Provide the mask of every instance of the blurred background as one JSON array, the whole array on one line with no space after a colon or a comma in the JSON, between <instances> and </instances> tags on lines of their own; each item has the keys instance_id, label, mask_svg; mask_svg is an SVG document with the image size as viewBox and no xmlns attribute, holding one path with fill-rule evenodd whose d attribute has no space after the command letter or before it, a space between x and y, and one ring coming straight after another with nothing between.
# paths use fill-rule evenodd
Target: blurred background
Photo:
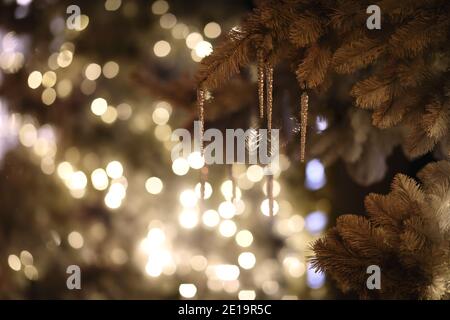
<instances>
[{"instance_id":1,"label":"blurred background","mask_svg":"<svg viewBox=\"0 0 450 320\"><path fill-rule=\"evenodd\" d=\"M238 25L241 18L256 5L253 1L102 0L98 1L0 0L0 298L5 299L191 299L324 299L343 298L322 273L316 273L309 265L310 243L320 236L339 214L363 212L363 197L369 191L386 192L393 173L399 171L413 175L427 160L423 158L409 164L398 149L388 158L389 170L369 187L359 185L350 178L343 163L339 161L326 169L319 158L309 157L303 165L287 150L281 157L274 183L275 217L269 217L264 174L259 165L215 165L208 168L204 210L200 210L200 169L203 165L197 154L172 161L169 155L174 143L169 137L176 128L191 128L196 116L194 75L202 58L210 53L223 35ZM242 120L253 116L245 106L258 110L254 69L230 82L227 93L219 90L215 96L218 105L206 106L207 126L219 128L248 127ZM81 290L69 290L66 286L68 265L78 265L81 270ZM71 30L66 25L69 5L77 5L81 12L79 28ZM313 118L313 131L319 134L328 128L327 118ZM289 99L277 92L274 98L288 105ZM278 82L282 87L290 78ZM253 79L248 85L242 78Z\"/></svg>"}]
</instances>

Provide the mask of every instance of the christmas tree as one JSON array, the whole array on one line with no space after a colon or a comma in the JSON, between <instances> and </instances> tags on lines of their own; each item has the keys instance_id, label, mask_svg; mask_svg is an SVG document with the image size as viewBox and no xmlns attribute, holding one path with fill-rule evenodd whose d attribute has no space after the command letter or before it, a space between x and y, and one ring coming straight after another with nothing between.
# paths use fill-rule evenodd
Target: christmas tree
<instances>
[{"instance_id":1,"label":"christmas tree","mask_svg":"<svg viewBox=\"0 0 450 320\"><path fill-rule=\"evenodd\" d=\"M0 298L159 299L171 298L288 299L354 298L387 299L446 299L450 289L450 199L449 6L448 1L383 0L374 2L349 0L215 1L111 0L90 2L5 0L0 6ZM279 164L274 167L259 163L205 164L204 152L213 144L202 136L211 127L225 135L226 129L250 129L245 145L249 153L260 148L259 129L279 129ZM176 129L194 130L193 121L200 120L201 149L174 158L170 156L177 142L172 137ZM369 265L381 269L381 288L373 290L367 285ZM81 272L80 288L70 279L71 265ZM276 140L269 133L268 148L271 153ZM364 206L368 215L341 215L347 212L364 213Z\"/></svg>"}]
</instances>

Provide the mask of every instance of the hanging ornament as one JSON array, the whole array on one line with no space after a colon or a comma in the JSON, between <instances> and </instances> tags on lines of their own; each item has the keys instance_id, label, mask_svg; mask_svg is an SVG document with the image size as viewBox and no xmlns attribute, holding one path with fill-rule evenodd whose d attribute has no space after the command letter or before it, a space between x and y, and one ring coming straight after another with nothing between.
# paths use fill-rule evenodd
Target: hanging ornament
<instances>
[{"instance_id":1,"label":"hanging ornament","mask_svg":"<svg viewBox=\"0 0 450 320\"><path fill-rule=\"evenodd\" d=\"M306 91L304 91L301 96L301 100L300 121L300 132L301 136L300 151L300 158L301 162L305 162L306 137L307 131L308 111L308 107L309 99L308 95Z\"/></svg>"},{"instance_id":2,"label":"hanging ornament","mask_svg":"<svg viewBox=\"0 0 450 320\"><path fill-rule=\"evenodd\" d=\"M271 133L272 127L272 120L273 98L273 68L271 64L266 65L266 88L267 118L267 149L269 153L269 157L272 157ZM268 172L267 181L267 194L269 202L269 216L272 217L273 215L273 202L274 204L273 195L273 177L272 172ZM268 170L271 170L270 165L269 166Z\"/></svg>"},{"instance_id":3,"label":"hanging ornament","mask_svg":"<svg viewBox=\"0 0 450 320\"><path fill-rule=\"evenodd\" d=\"M204 111L205 93L204 89L200 87L197 91L197 100L198 116L200 124L199 132L200 138L199 136L200 142L199 140L200 146L200 151L202 158L204 155ZM206 163L200 170L200 204L199 206L200 214L202 214L204 210L205 188L208 176L208 169Z\"/></svg>"},{"instance_id":4,"label":"hanging ornament","mask_svg":"<svg viewBox=\"0 0 450 320\"><path fill-rule=\"evenodd\" d=\"M257 73L258 79L257 77L258 87L259 109L259 117L262 119L264 116L264 54L262 49L258 49L257 54Z\"/></svg>"},{"instance_id":5,"label":"hanging ornament","mask_svg":"<svg viewBox=\"0 0 450 320\"><path fill-rule=\"evenodd\" d=\"M205 92L203 88L199 88L197 91L197 100L198 116L200 124L199 134L200 134L200 150L202 157L204 153L204 143L203 139L204 133L204 108L205 96Z\"/></svg>"}]
</instances>

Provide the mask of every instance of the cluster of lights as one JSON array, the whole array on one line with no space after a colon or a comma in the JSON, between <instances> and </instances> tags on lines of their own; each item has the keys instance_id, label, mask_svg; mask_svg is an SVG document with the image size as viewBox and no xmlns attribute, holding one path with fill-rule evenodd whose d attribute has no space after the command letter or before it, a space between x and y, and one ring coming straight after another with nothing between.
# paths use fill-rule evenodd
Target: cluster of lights
<instances>
[{"instance_id":1,"label":"cluster of lights","mask_svg":"<svg viewBox=\"0 0 450 320\"><path fill-rule=\"evenodd\" d=\"M37 269L34 265L34 261L33 256L28 250L21 251L19 256L13 254L9 255L7 260L9 267L13 270L17 272L21 271L23 269L24 274L26 278L33 281L37 280L39 275Z\"/></svg>"},{"instance_id":2,"label":"cluster of lights","mask_svg":"<svg viewBox=\"0 0 450 320\"><path fill-rule=\"evenodd\" d=\"M55 133L52 127L48 125L44 125L40 127L36 127L33 123L34 121L30 119L24 119L20 114L14 114L12 118L15 127L18 127L18 136L20 143L24 146L33 150L34 154L40 158L41 166L41 170L46 174L52 174L55 169L55 160L54 160L57 150Z\"/></svg>"},{"instance_id":3,"label":"cluster of lights","mask_svg":"<svg viewBox=\"0 0 450 320\"><path fill-rule=\"evenodd\" d=\"M171 30L172 37L176 39L185 39L186 47L191 50L191 57L193 61L198 62L202 60L205 57L212 53L213 49L211 43L205 40L201 33L189 30L195 29L184 24L178 21L175 15L169 12L169 5L167 1L162 0L158 0L152 3L151 9L153 14L160 16L159 23L162 29ZM172 48L169 42L165 40L159 40L154 44L153 49L155 56L162 58L168 56L170 53ZM215 22L208 22L203 29L203 33L206 38L214 39L220 36L221 32L221 28L219 24Z\"/></svg>"},{"instance_id":4,"label":"cluster of lights","mask_svg":"<svg viewBox=\"0 0 450 320\"><path fill-rule=\"evenodd\" d=\"M267 187L264 181L264 169L258 165L252 165L236 175L236 185L230 180L224 181L219 188L224 198L217 208L199 212L200 188L199 182L194 188L182 191L178 197L183 210L178 216L178 222L184 229L192 229L201 224L207 229L214 229L223 241L234 241L242 251L237 254L235 264L209 264L205 256L193 255L189 260L190 267L197 272L204 271L208 279L207 284L209 289L213 291L224 290L228 293L236 294L242 300L251 300L256 298L256 290L240 288L239 276L242 270L256 270L257 258L251 247L254 241L253 233L246 229L240 229L234 219L246 210L241 191L246 190L261 182L262 191L267 197ZM199 61L212 52L212 46L205 38L214 39L221 35L221 26L213 21L205 25L202 34L180 22L169 10L169 4L163 0L156 0L151 7L153 14L161 16L159 22L161 27L170 31L174 39L184 39L186 45L191 51L191 56L194 61ZM44 73L33 71L28 76L28 86L33 89L43 86L42 101L47 105L52 105L57 97L64 98L72 92L72 82L68 79L58 79L55 71L59 68L67 68L73 61L74 44L67 43L49 57L49 70ZM138 248L147 255L145 273L153 279L163 275L173 275L177 269L176 253L172 251L167 232L162 225L150 227L147 235ZM119 208L123 203L128 185L127 179L123 175L123 165L118 161L111 161L106 167L93 170L90 175L90 180L94 189L106 192L104 200L107 207L113 209ZM55 171L54 157L56 153L56 145L48 126L42 131L29 122L21 126L18 134L20 142L25 146L33 149L37 155L42 157L41 167L44 172L50 174ZM320 232L325 228L328 219L323 211L314 211L304 218L299 215L277 215L275 222L275 230L287 237L300 233L304 229L314 235ZM317 273L298 256L291 254L282 258L282 265L286 273L291 277L298 278L306 274L307 285L312 288L321 288L325 279L323 274ZM59 164L56 171L75 198L84 197L89 179L83 171L76 169L68 160ZM95 82L101 75L108 79L116 77L119 72L119 65L112 60L101 66L95 62L86 65L83 72L85 78L81 85L82 92L86 94L94 93L96 87ZM132 109L126 102L113 108L104 98L95 98L91 104L91 112L107 123L113 123L117 118L125 120L131 117ZM168 123L172 110L169 103L162 101L156 103L150 118L156 126L154 133L158 140L165 142L169 141L172 130ZM199 152L193 152L185 158L181 157L172 162L172 170L177 175L186 175L190 169L198 170L204 166L204 159ZM319 160L311 160L307 166L306 186L313 190L320 189L327 182L323 167ZM20 258L15 255L9 255L8 262L11 269L18 271L24 266L25 275L31 280L37 279L37 271L21 253ZM165 186L159 177L149 177L145 182L145 190L152 195L160 194ZM199 294L195 283L180 283L179 288L180 296L187 299L194 298ZM162 39L154 44L153 51L157 57L165 57L171 53L171 44ZM84 245L83 235L75 230L69 233L67 240L70 246L75 249L81 249ZM271 280L264 280L260 286L265 294L275 294L279 288L278 282ZM122 0L105 0L106 11L117 11L122 4ZM325 118L317 118L316 125L319 132L326 130L328 124ZM269 216L269 199L264 199L259 208L263 215ZM277 180L273 180L273 196L278 197L281 192L281 187ZM213 193L211 184L205 183L205 199L209 199ZM283 205L283 200L277 199L273 202L275 215ZM289 166L288 160L281 161L277 174ZM115 251L116 261L123 261L124 252ZM88 25L89 20L87 16L82 16L82 30ZM258 265L262 262L258 253Z\"/></svg>"},{"instance_id":5,"label":"cluster of lights","mask_svg":"<svg viewBox=\"0 0 450 320\"><path fill-rule=\"evenodd\" d=\"M159 277L161 274L172 275L176 270L176 265L170 249L170 245L165 231L159 226L150 227L146 238L141 241L139 249L146 254L147 258L145 269L147 275L153 278Z\"/></svg>"},{"instance_id":6,"label":"cluster of lights","mask_svg":"<svg viewBox=\"0 0 450 320\"><path fill-rule=\"evenodd\" d=\"M187 174L190 168L195 169L197 170L202 168L205 164L205 160L201 153L197 151L194 151L188 155L187 159L183 157L180 157L174 160L172 164L172 169L175 174L180 176L185 175Z\"/></svg>"},{"instance_id":7,"label":"cluster of lights","mask_svg":"<svg viewBox=\"0 0 450 320\"><path fill-rule=\"evenodd\" d=\"M117 119L119 114L116 108L112 106L109 106L107 102L104 98L97 98L92 101L91 106L91 112L95 115L100 117L102 121L108 124L114 123Z\"/></svg>"}]
</instances>

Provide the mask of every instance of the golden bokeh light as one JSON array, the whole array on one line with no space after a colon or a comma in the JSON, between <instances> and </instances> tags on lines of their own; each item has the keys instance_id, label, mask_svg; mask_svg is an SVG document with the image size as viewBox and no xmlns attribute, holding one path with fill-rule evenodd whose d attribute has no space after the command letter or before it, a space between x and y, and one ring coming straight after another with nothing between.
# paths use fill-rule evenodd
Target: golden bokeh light
<instances>
[{"instance_id":1,"label":"golden bokeh light","mask_svg":"<svg viewBox=\"0 0 450 320\"><path fill-rule=\"evenodd\" d=\"M35 71L31 72L28 78L28 86L32 89L36 89L41 85L42 81L42 74L38 71Z\"/></svg>"}]
</instances>

